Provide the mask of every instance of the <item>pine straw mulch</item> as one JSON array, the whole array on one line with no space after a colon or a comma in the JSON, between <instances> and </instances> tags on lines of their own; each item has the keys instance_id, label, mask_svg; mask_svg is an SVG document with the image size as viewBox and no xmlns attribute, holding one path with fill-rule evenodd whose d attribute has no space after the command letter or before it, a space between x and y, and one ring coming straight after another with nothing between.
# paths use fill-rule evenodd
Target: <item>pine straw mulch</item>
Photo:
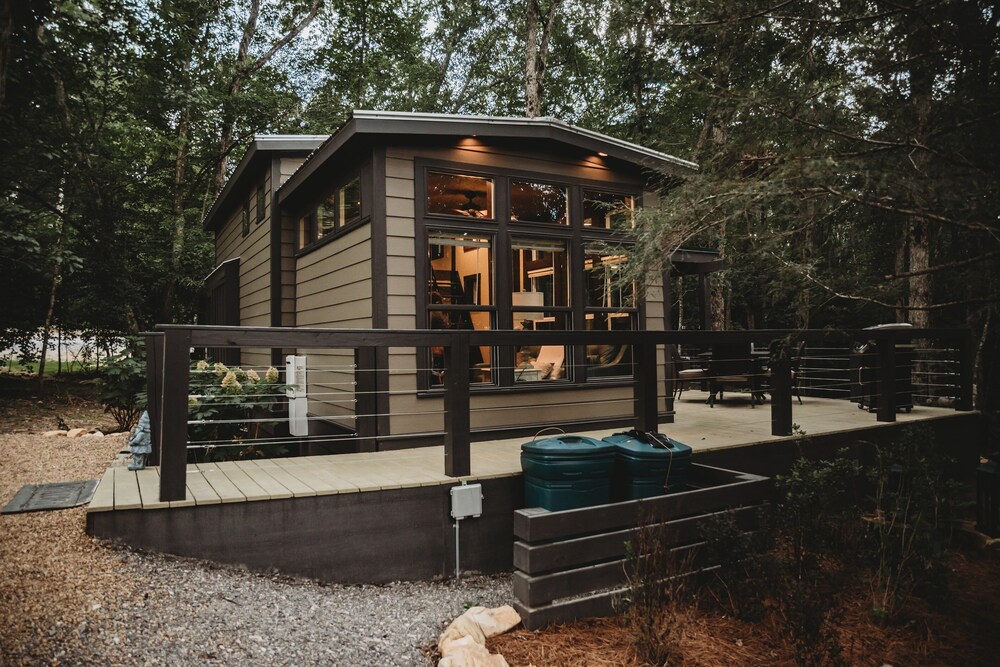
<instances>
[{"instance_id":1,"label":"pine straw mulch","mask_svg":"<svg viewBox=\"0 0 1000 667\"><path fill-rule=\"evenodd\" d=\"M1000 646L1000 562L994 554L966 546L952 553L949 591L944 600L933 603L914 597L897 623L884 628L872 621L870 595L867 583L859 578L841 584L840 588L823 592L834 601L827 621L844 665L995 665ZM699 605L686 606L674 622L679 629L670 665L707 667L711 666L796 665L795 646L782 605L776 600L764 600L763 613L756 622L746 622L726 613L716 601L703 596ZM651 664L638 657L628 629L619 618L586 620L533 632L522 629L488 640L490 651L502 653L512 667L532 665L536 667L645 667ZM812 664L833 664L828 659Z\"/></svg>"}]
</instances>

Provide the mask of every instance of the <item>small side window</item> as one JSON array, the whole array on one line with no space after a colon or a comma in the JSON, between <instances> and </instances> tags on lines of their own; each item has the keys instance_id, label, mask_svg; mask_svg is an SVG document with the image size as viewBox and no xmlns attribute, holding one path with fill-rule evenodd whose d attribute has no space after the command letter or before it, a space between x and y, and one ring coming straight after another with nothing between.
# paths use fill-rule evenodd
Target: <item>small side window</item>
<instances>
[{"instance_id":1,"label":"small side window","mask_svg":"<svg viewBox=\"0 0 1000 667\"><path fill-rule=\"evenodd\" d=\"M265 215L265 190L263 185L259 185L256 194L256 223L259 224L263 222Z\"/></svg>"},{"instance_id":2,"label":"small side window","mask_svg":"<svg viewBox=\"0 0 1000 667\"><path fill-rule=\"evenodd\" d=\"M242 212L242 236L245 237L248 235L250 230L249 202L248 200L244 202Z\"/></svg>"}]
</instances>

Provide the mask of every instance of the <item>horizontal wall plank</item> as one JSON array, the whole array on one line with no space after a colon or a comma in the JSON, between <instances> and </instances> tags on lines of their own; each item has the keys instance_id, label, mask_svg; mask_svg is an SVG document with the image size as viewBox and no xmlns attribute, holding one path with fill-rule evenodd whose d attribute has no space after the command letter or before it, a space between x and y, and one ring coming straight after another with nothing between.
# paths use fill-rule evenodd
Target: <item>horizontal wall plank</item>
<instances>
[{"instance_id":1,"label":"horizontal wall plank","mask_svg":"<svg viewBox=\"0 0 1000 667\"><path fill-rule=\"evenodd\" d=\"M528 575L540 574L559 569L578 567L625 556L626 552L625 542L633 541L640 530L653 530L665 544L676 544L698 540L704 523L725 514L725 510L640 527L635 527L579 538L540 544L530 544L523 541L515 541L513 559L514 567ZM765 505L754 505L733 510L736 526L748 531L755 526L758 510Z\"/></svg>"},{"instance_id":2,"label":"horizontal wall plank","mask_svg":"<svg viewBox=\"0 0 1000 667\"><path fill-rule=\"evenodd\" d=\"M771 479L756 477L747 481L737 481L722 486L698 489L652 498L580 509L535 514L529 515L520 510L514 513L514 532L517 537L528 542L565 538L623 528L633 525L637 516L646 515L665 520L722 509L731 506L759 502L769 498L772 488ZM733 473L732 481L738 473ZM698 464L692 464L693 470Z\"/></svg>"}]
</instances>

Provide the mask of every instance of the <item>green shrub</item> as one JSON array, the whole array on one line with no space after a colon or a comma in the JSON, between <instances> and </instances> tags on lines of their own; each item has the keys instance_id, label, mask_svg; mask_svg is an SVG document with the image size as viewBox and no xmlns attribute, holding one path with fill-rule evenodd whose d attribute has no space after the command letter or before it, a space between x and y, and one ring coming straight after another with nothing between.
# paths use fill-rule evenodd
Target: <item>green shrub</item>
<instances>
[{"instance_id":1,"label":"green shrub","mask_svg":"<svg viewBox=\"0 0 1000 667\"><path fill-rule=\"evenodd\" d=\"M915 589L921 587L932 593L939 593L946 584L943 563L951 538L951 527L958 507L959 485L948 477L947 468L952 461L940 451L930 430L926 428L910 427L903 431L900 438L876 448L876 464L869 474L874 491L874 510L865 520L868 552L871 569L872 613L878 621L888 623L895 619Z\"/></svg>"},{"instance_id":2,"label":"green shrub","mask_svg":"<svg viewBox=\"0 0 1000 667\"><path fill-rule=\"evenodd\" d=\"M146 406L146 389L147 385L145 349L137 339L133 339L128 342L125 351L108 359L101 375L100 398L106 412L113 416L119 429L123 431L132 430Z\"/></svg>"},{"instance_id":3,"label":"green shrub","mask_svg":"<svg viewBox=\"0 0 1000 667\"><path fill-rule=\"evenodd\" d=\"M191 368L189 402L189 432L192 443L203 445L201 461L276 457L286 453L286 447L274 444L255 444L265 426L283 421L279 417L273 416L272 410L283 398L288 385L280 384L278 372L272 367L261 376L254 370L245 371L240 367L230 368L220 363L210 364L206 361L199 361Z\"/></svg>"}]
</instances>

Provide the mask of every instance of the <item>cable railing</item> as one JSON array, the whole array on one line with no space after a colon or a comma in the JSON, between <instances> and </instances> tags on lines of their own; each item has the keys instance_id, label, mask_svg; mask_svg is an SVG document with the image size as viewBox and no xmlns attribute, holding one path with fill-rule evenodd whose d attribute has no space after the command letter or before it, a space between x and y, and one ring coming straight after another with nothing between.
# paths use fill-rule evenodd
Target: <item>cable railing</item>
<instances>
[{"instance_id":1,"label":"cable railing","mask_svg":"<svg viewBox=\"0 0 1000 667\"><path fill-rule=\"evenodd\" d=\"M970 333L965 330L805 331L500 331L476 330L408 331L168 326L148 336L149 402L163 500L183 499L186 463L211 457L258 456L374 451L426 444L444 444L444 473L457 478L470 474L470 441L492 436L531 433L550 426L575 429L632 426L648 432L675 418L675 401L729 402L737 395L759 409L753 423L777 436L793 435L793 405L805 398L832 399L829 417L849 400L870 411L878 421L894 421L897 411L927 406L971 409L972 386ZM224 353L229 366L195 358L206 351ZM233 349L253 350L244 356L253 363L239 368ZM547 348L550 368L522 353L529 348L543 358ZM685 376L684 369L699 371L697 377Z\"/></svg>"}]
</instances>

